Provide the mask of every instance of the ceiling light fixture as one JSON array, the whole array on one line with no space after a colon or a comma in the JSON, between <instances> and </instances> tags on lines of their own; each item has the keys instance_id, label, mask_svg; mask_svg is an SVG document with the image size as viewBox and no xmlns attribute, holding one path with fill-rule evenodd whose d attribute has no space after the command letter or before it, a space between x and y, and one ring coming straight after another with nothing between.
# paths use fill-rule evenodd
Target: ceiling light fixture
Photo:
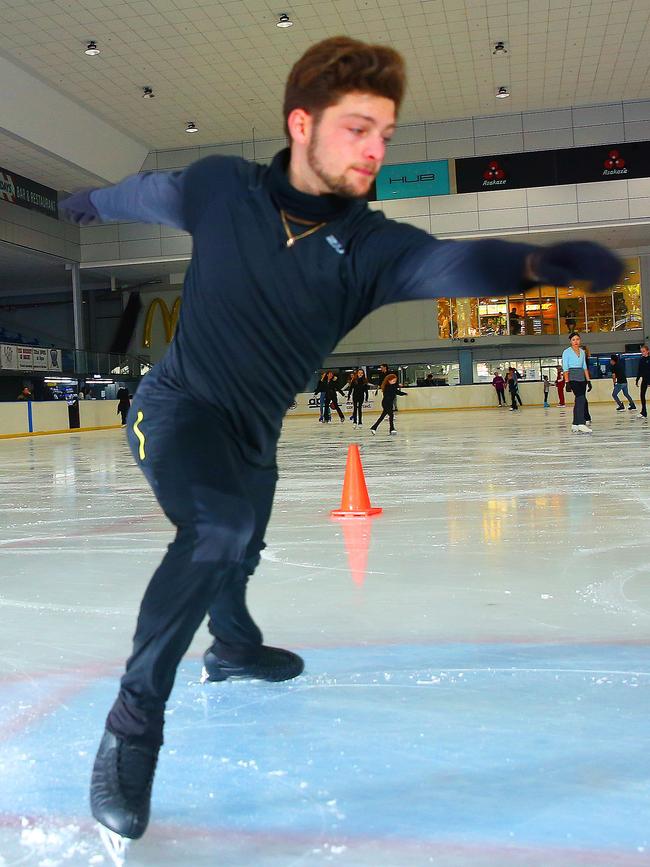
<instances>
[{"instance_id":1,"label":"ceiling light fixture","mask_svg":"<svg viewBox=\"0 0 650 867\"><path fill-rule=\"evenodd\" d=\"M503 55L508 53L508 52L503 41L499 41L494 44L493 55Z\"/></svg>"},{"instance_id":2,"label":"ceiling light fixture","mask_svg":"<svg viewBox=\"0 0 650 867\"><path fill-rule=\"evenodd\" d=\"M87 47L84 53L89 56L96 56L100 54L100 50L97 46L97 44L94 40L88 42Z\"/></svg>"},{"instance_id":3,"label":"ceiling light fixture","mask_svg":"<svg viewBox=\"0 0 650 867\"><path fill-rule=\"evenodd\" d=\"M276 23L276 27L285 29L293 26L293 23L287 13L280 13L278 22Z\"/></svg>"},{"instance_id":4,"label":"ceiling light fixture","mask_svg":"<svg viewBox=\"0 0 650 867\"><path fill-rule=\"evenodd\" d=\"M199 131L197 125L192 121L189 122L187 122L186 129L186 133L196 133Z\"/></svg>"},{"instance_id":5,"label":"ceiling light fixture","mask_svg":"<svg viewBox=\"0 0 650 867\"><path fill-rule=\"evenodd\" d=\"M152 88L149 86L144 86L142 89L143 93L142 94L143 98L150 99L155 98L155 95Z\"/></svg>"},{"instance_id":6,"label":"ceiling light fixture","mask_svg":"<svg viewBox=\"0 0 650 867\"><path fill-rule=\"evenodd\" d=\"M497 89L496 98L502 99L509 98L510 93L506 86L502 86Z\"/></svg>"}]
</instances>

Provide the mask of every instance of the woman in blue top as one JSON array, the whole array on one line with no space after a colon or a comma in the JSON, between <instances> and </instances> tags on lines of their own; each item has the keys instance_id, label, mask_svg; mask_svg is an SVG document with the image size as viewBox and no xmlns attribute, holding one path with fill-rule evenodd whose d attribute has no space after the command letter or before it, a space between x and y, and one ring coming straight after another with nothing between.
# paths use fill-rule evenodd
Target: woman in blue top
<instances>
[{"instance_id":1,"label":"woman in blue top","mask_svg":"<svg viewBox=\"0 0 650 867\"><path fill-rule=\"evenodd\" d=\"M586 424L585 411L586 392L592 389L585 352L581 347L581 338L579 333L573 332L569 333L570 346L562 353L562 364L567 391L574 392L574 403L572 432L592 433L591 428Z\"/></svg>"}]
</instances>

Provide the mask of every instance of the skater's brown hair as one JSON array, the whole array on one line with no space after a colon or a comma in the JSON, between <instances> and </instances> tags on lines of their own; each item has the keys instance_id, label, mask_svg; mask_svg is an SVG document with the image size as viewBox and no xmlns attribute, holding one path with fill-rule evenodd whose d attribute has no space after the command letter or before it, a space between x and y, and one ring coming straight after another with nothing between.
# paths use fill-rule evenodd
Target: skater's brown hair
<instances>
[{"instance_id":1,"label":"skater's brown hair","mask_svg":"<svg viewBox=\"0 0 650 867\"><path fill-rule=\"evenodd\" d=\"M397 382L397 375L394 373L388 373L384 379L381 385L382 392L384 392L387 385L392 381Z\"/></svg>"},{"instance_id":2,"label":"skater's brown hair","mask_svg":"<svg viewBox=\"0 0 650 867\"><path fill-rule=\"evenodd\" d=\"M406 82L404 59L398 52L388 46L372 45L344 36L339 36L324 40L310 47L293 66L286 83L283 110L285 126L285 133L289 136L287 119L293 110L300 108L314 116L317 122L325 109L335 104L348 93L359 92L384 97L393 101L398 112L403 98Z\"/></svg>"}]
</instances>

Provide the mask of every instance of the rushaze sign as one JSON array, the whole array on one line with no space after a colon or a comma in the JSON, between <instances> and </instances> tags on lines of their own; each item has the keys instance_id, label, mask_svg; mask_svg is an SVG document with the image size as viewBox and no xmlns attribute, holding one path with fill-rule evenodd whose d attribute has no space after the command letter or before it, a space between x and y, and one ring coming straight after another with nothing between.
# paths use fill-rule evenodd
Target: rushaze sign
<instances>
[{"instance_id":1,"label":"rushaze sign","mask_svg":"<svg viewBox=\"0 0 650 867\"><path fill-rule=\"evenodd\" d=\"M567 149L470 158L456 160L457 193L486 191L496 189L513 189L649 177L650 173L650 142L634 142L612 145L604 145Z\"/></svg>"},{"instance_id":2,"label":"rushaze sign","mask_svg":"<svg viewBox=\"0 0 650 867\"><path fill-rule=\"evenodd\" d=\"M0 199L22 207L39 212L58 220L57 192L56 191L0 167Z\"/></svg>"}]
</instances>

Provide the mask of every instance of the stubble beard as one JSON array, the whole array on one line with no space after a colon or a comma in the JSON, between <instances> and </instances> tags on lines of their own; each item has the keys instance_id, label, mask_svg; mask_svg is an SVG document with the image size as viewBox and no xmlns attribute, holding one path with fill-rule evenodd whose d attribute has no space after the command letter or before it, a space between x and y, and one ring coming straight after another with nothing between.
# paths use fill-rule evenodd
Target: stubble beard
<instances>
[{"instance_id":1,"label":"stubble beard","mask_svg":"<svg viewBox=\"0 0 650 867\"><path fill-rule=\"evenodd\" d=\"M363 192L359 192L346 179L344 175L336 176L332 175L326 171L319 159L317 151L319 143L318 136L315 130L313 137L308 146L306 155L308 165L312 171L326 186L329 193L342 197L353 199L362 198L367 195L369 189Z\"/></svg>"}]
</instances>

